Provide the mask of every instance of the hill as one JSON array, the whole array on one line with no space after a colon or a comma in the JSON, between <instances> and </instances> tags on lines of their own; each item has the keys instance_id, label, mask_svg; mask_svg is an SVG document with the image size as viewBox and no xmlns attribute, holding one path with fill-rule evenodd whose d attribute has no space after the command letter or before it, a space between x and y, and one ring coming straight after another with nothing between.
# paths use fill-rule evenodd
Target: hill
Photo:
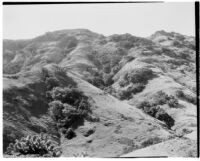
<instances>
[{"instance_id":1,"label":"hill","mask_svg":"<svg viewBox=\"0 0 200 161\"><path fill-rule=\"evenodd\" d=\"M45 133L54 144L60 148L63 156L115 157L129 157L149 155L149 148L158 154L161 147L171 149L167 146L174 140L182 144L170 146L177 149L173 152L167 152L163 155L172 156L196 157L197 153L196 149L197 133L196 92L195 45L194 38L173 32L159 31L146 38L138 37L128 34L106 36L84 29L53 31L29 40L3 40L3 47L3 142L5 156L9 157L6 149L10 143L14 143L15 139L19 139L24 136Z\"/></svg>"}]
</instances>

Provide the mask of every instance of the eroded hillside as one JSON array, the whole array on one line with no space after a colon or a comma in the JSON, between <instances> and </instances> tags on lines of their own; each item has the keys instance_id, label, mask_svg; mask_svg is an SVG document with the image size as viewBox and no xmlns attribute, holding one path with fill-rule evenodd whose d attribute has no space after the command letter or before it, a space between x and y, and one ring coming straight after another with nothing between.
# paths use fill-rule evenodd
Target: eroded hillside
<instances>
[{"instance_id":1,"label":"eroded hillside","mask_svg":"<svg viewBox=\"0 0 200 161\"><path fill-rule=\"evenodd\" d=\"M23 136L45 133L53 143L60 148L62 152L61 156L117 157L123 156L132 157L141 155L149 155L148 148L153 149L153 154L158 154L161 147L169 149L164 155L171 156L189 156L193 157L197 156L196 147L197 136L196 89L195 45L194 38L172 32L159 31L147 38L136 37L129 34L105 36L83 29L50 32L30 40L3 40L3 71L4 77L3 88L4 152L10 143L14 143L15 139L19 139ZM169 146L173 140L177 141L183 148L176 144L174 148Z\"/></svg>"}]
</instances>

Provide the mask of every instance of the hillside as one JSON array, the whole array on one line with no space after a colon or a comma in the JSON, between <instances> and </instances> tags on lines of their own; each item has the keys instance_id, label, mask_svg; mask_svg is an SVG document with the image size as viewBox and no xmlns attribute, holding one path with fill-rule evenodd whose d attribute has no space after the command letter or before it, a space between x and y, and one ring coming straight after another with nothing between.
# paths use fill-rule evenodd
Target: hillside
<instances>
[{"instance_id":1,"label":"hillside","mask_svg":"<svg viewBox=\"0 0 200 161\"><path fill-rule=\"evenodd\" d=\"M3 40L3 47L3 143L5 156L10 157L6 149L10 143L14 143L15 139L19 139L23 136L32 135L43 133L57 146L61 149L63 157L75 156L102 157L135 157L139 155L143 156L160 154L167 156L190 157L196 157L197 126L196 85L196 71L195 62L196 58L194 37L186 36L174 32L158 31L145 39L128 34L106 36L92 32L86 29L75 29L50 32L30 40ZM167 148L164 154L159 150ZM27 156L19 154L16 156ZM173 141L178 143L171 144Z\"/></svg>"}]
</instances>

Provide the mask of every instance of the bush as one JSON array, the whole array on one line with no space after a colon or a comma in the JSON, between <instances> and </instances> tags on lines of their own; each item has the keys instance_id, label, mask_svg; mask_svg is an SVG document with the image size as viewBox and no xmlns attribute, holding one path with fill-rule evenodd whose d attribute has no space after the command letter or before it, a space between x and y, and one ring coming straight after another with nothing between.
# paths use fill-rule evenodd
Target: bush
<instances>
[{"instance_id":1,"label":"bush","mask_svg":"<svg viewBox=\"0 0 200 161\"><path fill-rule=\"evenodd\" d=\"M176 94L177 97L181 99L185 100L195 105L197 104L197 102L196 98L184 93L182 90L178 90Z\"/></svg>"},{"instance_id":2,"label":"bush","mask_svg":"<svg viewBox=\"0 0 200 161\"><path fill-rule=\"evenodd\" d=\"M133 95L142 91L145 87L145 85L141 84L136 84L138 85L134 85L130 87L129 87L125 90L121 90L123 91L119 92L119 98L122 100L127 99L131 99Z\"/></svg>"},{"instance_id":3,"label":"bush","mask_svg":"<svg viewBox=\"0 0 200 161\"><path fill-rule=\"evenodd\" d=\"M158 137L152 137L154 138L150 138L146 140L143 142L142 143L142 147L145 147L159 143L163 140L162 139Z\"/></svg>"},{"instance_id":4,"label":"bush","mask_svg":"<svg viewBox=\"0 0 200 161\"><path fill-rule=\"evenodd\" d=\"M8 148L7 149L7 153L10 154L14 155L14 154L18 153L22 155L28 155L32 154L42 156L57 157L61 155L61 150L57 147L55 147L47 137L42 134L38 135L31 136L29 134L26 138L22 137L20 140L16 140L14 144L12 143L10 143Z\"/></svg>"},{"instance_id":5,"label":"bush","mask_svg":"<svg viewBox=\"0 0 200 161\"><path fill-rule=\"evenodd\" d=\"M159 106L145 106L143 109L145 113L146 113L153 117L156 117L156 115L160 108Z\"/></svg>"},{"instance_id":6,"label":"bush","mask_svg":"<svg viewBox=\"0 0 200 161\"><path fill-rule=\"evenodd\" d=\"M65 138L70 139L71 139L76 136L75 132L70 128L66 131Z\"/></svg>"},{"instance_id":7,"label":"bush","mask_svg":"<svg viewBox=\"0 0 200 161\"><path fill-rule=\"evenodd\" d=\"M64 104L59 101L54 101L50 103L50 105L49 112L51 117L57 122L57 127L62 128L62 127L67 128L71 127L72 126L78 121L82 120L83 118L87 118L90 112L88 112L85 108L84 110L84 106L77 107L69 105L66 103Z\"/></svg>"},{"instance_id":8,"label":"bush","mask_svg":"<svg viewBox=\"0 0 200 161\"><path fill-rule=\"evenodd\" d=\"M109 86L113 84L114 82L112 78L114 76L111 74L104 74L103 77L104 84L105 86Z\"/></svg>"},{"instance_id":9,"label":"bush","mask_svg":"<svg viewBox=\"0 0 200 161\"><path fill-rule=\"evenodd\" d=\"M148 80L149 80L155 77L155 76L152 70L147 68L137 68L139 69L135 69L130 72L125 74L120 82L119 81L120 86L124 87L125 86L126 86L131 83L135 84L139 83L143 84L147 84Z\"/></svg>"},{"instance_id":10,"label":"bush","mask_svg":"<svg viewBox=\"0 0 200 161\"><path fill-rule=\"evenodd\" d=\"M158 91L160 92L157 92L153 99L151 103L155 106L160 105L168 104L169 107L174 108L178 106L178 99L177 99L173 96L172 95L168 95L162 91Z\"/></svg>"},{"instance_id":11,"label":"bush","mask_svg":"<svg viewBox=\"0 0 200 161\"><path fill-rule=\"evenodd\" d=\"M158 105L163 105L167 103L167 100L169 100L168 94L167 96L163 91L161 91L157 92L157 93L154 97L153 104Z\"/></svg>"},{"instance_id":12,"label":"bush","mask_svg":"<svg viewBox=\"0 0 200 161\"><path fill-rule=\"evenodd\" d=\"M103 78L99 76L98 76L91 78L87 80L88 82L97 87L101 89L103 89L105 85Z\"/></svg>"},{"instance_id":13,"label":"bush","mask_svg":"<svg viewBox=\"0 0 200 161\"><path fill-rule=\"evenodd\" d=\"M169 101L168 99L167 104L170 106L168 107L175 108L178 106L178 101L174 96L170 96Z\"/></svg>"},{"instance_id":14,"label":"bush","mask_svg":"<svg viewBox=\"0 0 200 161\"><path fill-rule=\"evenodd\" d=\"M48 90L50 90L55 87L59 85L59 82L56 78L52 77L47 77L45 81L46 86Z\"/></svg>"},{"instance_id":15,"label":"bush","mask_svg":"<svg viewBox=\"0 0 200 161\"><path fill-rule=\"evenodd\" d=\"M78 90L77 88L71 87L66 87L64 88L58 87L54 88L50 93L50 94L53 100L58 100L62 102L62 103L66 103L72 106L74 106L78 108L83 108L87 110L89 110L90 105L89 105L88 101L88 97L85 96L82 91Z\"/></svg>"},{"instance_id":16,"label":"bush","mask_svg":"<svg viewBox=\"0 0 200 161\"><path fill-rule=\"evenodd\" d=\"M59 101L52 101L54 102L50 102L49 105L49 113L52 118L57 121L58 120L62 118L63 118L63 112L62 111L64 108L63 104Z\"/></svg>"},{"instance_id":17,"label":"bush","mask_svg":"<svg viewBox=\"0 0 200 161\"><path fill-rule=\"evenodd\" d=\"M82 122L84 118L86 118L90 115L91 111L90 106L91 106L88 100L88 97L87 97L80 91L76 88L70 87L61 88L59 87L55 87L50 93L51 97L53 101L49 103L49 112L51 116L57 123L57 127L60 128L67 128L71 127L79 122Z\"/></svg>"},{"instance_id":18,"label":"bush","mask_svg":"<svg viewBox=\"0 0 200 161\"><path fill-rule=\"evenodd\" d=\"M157 112L155 117L159 120L165 122L169 129L173 126L175 121L174 120L171 116L166 113L163 109L159 108L158 112Z\"/></svg>"},{"instance_id":19,"label":"bush","mask_svg":"<svg viewBox=\"0 0 200 161\"><path fill-rule=\"evenodd\" d=\"M151 107L151 104L147 101L143 101L141 102L135 106L139 109L142 109L143 111L144 107Z\"/></svg>"},{"instance_id":20,"label":"bush","mask_svg":"<svg viewBox=\"0 0 200 161\"><path fill-rule=\"evenodd\" d=\"M10 127L5 126L4 128L3 126L3 151L5 154L6 150L6 149L9 145L9 143L11 143L15 141L15 139L21 138L23 136L19 128L19 132L16 128Z\"/></svg>"},{"instance_id":21,"label":"bush","mask_svg":"<svg viewBox=\"0 0 200 161\"><path fill-rule=\"evenodd\" d=\"M166 113L162 108L159 107L161 106L154 105L148 102L149 101L144 101L140 103L136 106L136 107L143 110L144 112L153 117L159 120L164 122L168 127L169 129L173 126L175 121L174 120L171 116Z\"/></svg>"}]
</instances>

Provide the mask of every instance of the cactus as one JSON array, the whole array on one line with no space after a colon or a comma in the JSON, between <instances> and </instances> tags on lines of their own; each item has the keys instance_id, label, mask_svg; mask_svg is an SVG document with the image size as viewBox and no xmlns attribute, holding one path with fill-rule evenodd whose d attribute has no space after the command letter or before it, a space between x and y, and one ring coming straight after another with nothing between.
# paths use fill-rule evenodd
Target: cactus
<instances>
[{"instance_id":1,"label":"cactus","mask_svg":"<svg viewBox=\"0 0 200 161\"><path fill-rule=\"evenodd\" d=\"M46 137L43 133L39 135L30 136L29 134L26 138L22 137L20 140L16 140L14 144L12 143L10 143L7 149L7 154L9 154L13 155L17 153L19 153L23 155L33 154L41 156L46 156L57 157L61 155L61 151L60 148L56 147L52 144L50 140L49 141L47 135Z\"/></svg>"}]
</instances>

